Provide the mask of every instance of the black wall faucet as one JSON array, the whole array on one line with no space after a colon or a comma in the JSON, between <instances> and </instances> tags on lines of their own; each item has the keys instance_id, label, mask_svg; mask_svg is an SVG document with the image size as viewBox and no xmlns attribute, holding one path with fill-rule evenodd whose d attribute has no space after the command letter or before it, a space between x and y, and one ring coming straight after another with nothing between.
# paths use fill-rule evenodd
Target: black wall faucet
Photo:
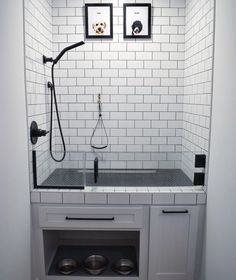
<instances>
[{"instance_id":1,"label":"black wall faucet","mask_svg":"<svg viewBox=\"0 0 236 280\"><path fill-rule=\"evenodd\" d=\"M98 158L97 156L94 160L94 183L96 184L97 183L98 173Z\"/></svg>"}]
</instances>

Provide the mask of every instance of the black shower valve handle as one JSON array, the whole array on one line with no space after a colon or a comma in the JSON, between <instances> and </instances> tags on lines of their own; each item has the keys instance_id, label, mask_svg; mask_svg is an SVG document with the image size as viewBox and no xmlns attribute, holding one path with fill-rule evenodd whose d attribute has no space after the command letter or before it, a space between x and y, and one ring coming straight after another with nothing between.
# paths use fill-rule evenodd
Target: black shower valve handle
<instances>
[{"instance_id":1,"label":"black shower valve handle","mask_svg":"<svg viewBox=\"0 0 236 280\"><path fill-rule=\"evenodd\" d=\"M43 130L38 128L38 126L36 122L34 120L31 124L30 129L30 136L31 142L32 144L36 144L38 139L38 137L46 136L49 132L50 131Z\"/></svg>"},{"instance_id":2,"label":"black shower valve handle","mask_svg":"<svg viewBox=\"0 0 236 280\"><path fill-rule=\"evenodd\" d=\"M45 136L50 132L45 130L39 129L34 131L33 130L33 135L37 137L40 137Z\"/></svg>"}]
</instances>

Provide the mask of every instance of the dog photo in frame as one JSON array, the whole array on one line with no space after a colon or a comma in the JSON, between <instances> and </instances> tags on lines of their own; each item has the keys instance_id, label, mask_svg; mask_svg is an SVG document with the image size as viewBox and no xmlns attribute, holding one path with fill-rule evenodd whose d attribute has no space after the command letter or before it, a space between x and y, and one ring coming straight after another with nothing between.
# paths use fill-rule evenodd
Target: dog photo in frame
<instances>
[{"instance_id":1,"label":"dog photo in frame","mask_svg":"<svg viewBox=\"0 0 236 280\"><path fill-rule=\"evenodd\" d=\"M151 38L151 4L139 3L131 3L129 4L125 4L123 5L124 15L124 21L123 25L124 31L124 38Z\"/></svg>"},{"instance_id":2,"label":"dog photo in frame","mask_svg":"<svg viewBox=\"0 0 236 280\"><path fill-rule=\"evenodd\" d=\"M85 22L86 34L86 38L113 38L113 5L109 3L110 4L85 4Z\"/></svg>"}]
</instances>

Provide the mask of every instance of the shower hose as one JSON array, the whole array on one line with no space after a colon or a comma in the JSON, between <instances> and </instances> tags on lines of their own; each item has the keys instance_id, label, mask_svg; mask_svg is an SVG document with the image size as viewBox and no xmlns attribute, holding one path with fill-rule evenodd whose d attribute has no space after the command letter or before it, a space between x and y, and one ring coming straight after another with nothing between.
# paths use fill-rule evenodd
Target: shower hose
<instances>
[{"instance_id":1,"label":"shower hose","mask_svg":"<svg viewBox=\"0 0 236 280\"><path fill-rule=\"evenodd\" d=\"M53 160L57 162L62 162L64 159L66 155L66 148L63 134L62 130L61 125L58 108L56 94L54 78L54 69L55 63L53 63L51 68L52 84L49 81L48 86L50 88L51 94L51 98L50 117L50 142L49 146L50 154ZM53 153L52 148L52 140L53 122L53 99L54 101L56 114L57 118L58 126L62 143L63 149L63 153L61 158L60 159L56 159Z\"/></svg>"}]
</instances>

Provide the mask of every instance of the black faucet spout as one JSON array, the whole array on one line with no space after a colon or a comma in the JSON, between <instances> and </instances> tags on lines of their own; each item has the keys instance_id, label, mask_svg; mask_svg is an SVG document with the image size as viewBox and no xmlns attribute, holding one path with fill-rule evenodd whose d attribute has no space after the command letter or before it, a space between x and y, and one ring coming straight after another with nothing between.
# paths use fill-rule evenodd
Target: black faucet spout
<instances>
[{"instance_id":1,"label":"black faucet spout","mask_svg":"<svg viewBox=\"0 0 236 280\"><path fill-rule=\"evenodd\" d=\"M97 183L98 175L98 159L97 156L94 160L94 183L96 184Z\"/></svg>"}]
</instances>

